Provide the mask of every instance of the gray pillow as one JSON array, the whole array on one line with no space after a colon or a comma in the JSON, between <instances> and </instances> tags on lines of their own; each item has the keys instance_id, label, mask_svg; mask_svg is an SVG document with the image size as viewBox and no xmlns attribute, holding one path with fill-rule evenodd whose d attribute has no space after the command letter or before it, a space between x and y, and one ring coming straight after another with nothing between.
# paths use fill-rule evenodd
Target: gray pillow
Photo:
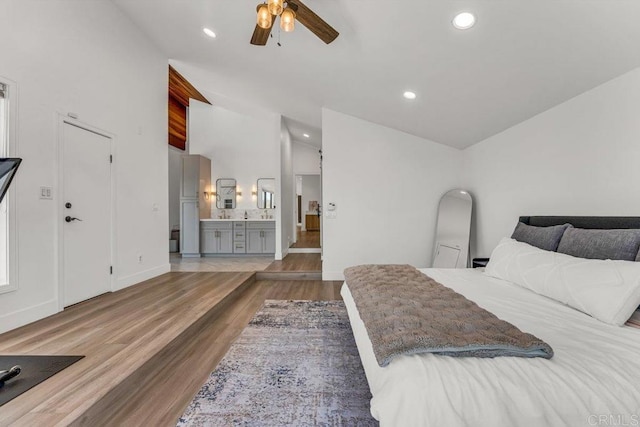
<instances>
[{"instance_id":1,"label":"gray pillow","mask_svg":"<svg viewBox=\"0 0 640 427\"><path fill-rule=\"evenodd\" d=\"M519 242L523 242L547 251L556 251L559 243L566 229L572 227L570 224L556 225L558 226L540 227L532 226L519 222L516 227L511 237Z\"/></svg>"},{"instance_id":2,"label":"gray pillow","mask_svg":"<svg viewBox=\"0 0 640 427\"><path fill-rule=\"evenodd\" d=\"M638 260L638 254L640 246L640 230L634 229L622 229L600 230L572 228L567 230L564 234L558 247L558 252L582 258L595 259L605 259L634 261Z\"/></svg>"}]
</instances>

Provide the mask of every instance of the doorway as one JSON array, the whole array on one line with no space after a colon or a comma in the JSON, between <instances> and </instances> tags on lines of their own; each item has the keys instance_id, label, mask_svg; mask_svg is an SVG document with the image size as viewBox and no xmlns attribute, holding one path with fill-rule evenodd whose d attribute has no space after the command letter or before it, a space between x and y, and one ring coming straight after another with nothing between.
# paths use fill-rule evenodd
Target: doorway
<instances>
[{"instance_id":1,"label":"doorway","mask_svg":"<svg viewBox=\"0 0 640 427\"><path fill-rule=\"evenodd\" d=\"M298 221L295 232L296 238L290 247L289 252L293 253L300 252L307 252L319 253L321 250L321 214L322 210L321 189L321 178L320 174L301 174L295 176L296 186L296 212L294 216Z\"/></svg>"},{"instance_id":2,"label":"doorway","mask_svg":"<svg viewBox=\"0 0 640 427\"><path fill-rule=\"evenodd\" d=\"M60 151L60 216L60 288L62 308L94 297L111 290L112 257L112 205L112 138L107 134L65 119L61 126Z\"/></svg>"}]
</instances>

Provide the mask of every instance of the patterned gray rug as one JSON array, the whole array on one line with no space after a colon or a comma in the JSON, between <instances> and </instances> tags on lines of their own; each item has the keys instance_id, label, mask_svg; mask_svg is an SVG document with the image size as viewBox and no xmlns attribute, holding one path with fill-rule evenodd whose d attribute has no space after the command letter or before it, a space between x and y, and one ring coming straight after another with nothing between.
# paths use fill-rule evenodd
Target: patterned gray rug
<instances>
[{"instance_id":1,"label":"patterned gray rug","mask_svg":"<svg viewBox=\"0 0 640 427\"><path fill-rule=\"evenodd\" d=\"M369 411L370 392L354 340L343 301L276 301L268 300L233 345L179 420L178 426L378 426Z\"/></svg>"}]
</instances>

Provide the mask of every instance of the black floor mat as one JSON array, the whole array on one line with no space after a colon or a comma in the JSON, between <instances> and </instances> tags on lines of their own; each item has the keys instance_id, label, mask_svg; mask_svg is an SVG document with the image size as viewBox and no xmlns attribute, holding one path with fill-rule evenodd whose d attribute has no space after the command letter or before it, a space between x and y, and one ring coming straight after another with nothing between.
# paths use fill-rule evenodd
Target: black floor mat
<instances>
[{"instance_id":1,"label":"black floor mat","mask_svg":"<svg viewBox=\"0 0 640 427\"><path fill-rule=\"evenodd\" d=\"M53 356L47 355L43 356L23 355L16 356L6 355L0 356L0 371L7 370L16 365L20 365L22 369L20 375L6 382L3 387L0 387L0 406L8 402L43 381L73 364L85 356Z\"/></svg>"}]
</instances>

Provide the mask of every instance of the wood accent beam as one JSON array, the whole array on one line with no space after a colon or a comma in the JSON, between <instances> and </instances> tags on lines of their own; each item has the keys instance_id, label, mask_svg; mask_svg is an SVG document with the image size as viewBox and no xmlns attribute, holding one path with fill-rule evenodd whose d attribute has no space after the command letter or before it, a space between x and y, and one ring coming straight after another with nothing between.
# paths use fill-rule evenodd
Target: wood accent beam
<instances>
[{"instance_id":1,"label":"wood accent beam","mask_svg":"<svg viewBox=\"0 0 640 427\"><path fill-rule=\"evenodd\" d=\"M186 107L178 102L175 97L169 96L168 103L168 136L170 145L185 151L186 145L187 133L187 116Z\"/></svg>"},{"instance_id":2,"label":"wood accent beam","mask_svg":"<svg viewBox=\"0 0 640 427\"><path fill-rule=\"evenodd\" d=\"M168 106L168 141L170 145L185 151L186 146L187 132L187 114L186 110L189 105L190 99L194 99L212 105L209 101L190 83L169 64Z\"/></svg>"},{"instance_id":3,"label":"wood accent beam","mask_svg":"<svg viewBox=\"0 0 640 427\"><path fill-rule=\"evenodd\" d=\"M189 107L189 99L192 98L211 105L211 104L198 90L170 65L169 66L169 96L175 98L182 106Z\"/></svg>"}]
</instances>

